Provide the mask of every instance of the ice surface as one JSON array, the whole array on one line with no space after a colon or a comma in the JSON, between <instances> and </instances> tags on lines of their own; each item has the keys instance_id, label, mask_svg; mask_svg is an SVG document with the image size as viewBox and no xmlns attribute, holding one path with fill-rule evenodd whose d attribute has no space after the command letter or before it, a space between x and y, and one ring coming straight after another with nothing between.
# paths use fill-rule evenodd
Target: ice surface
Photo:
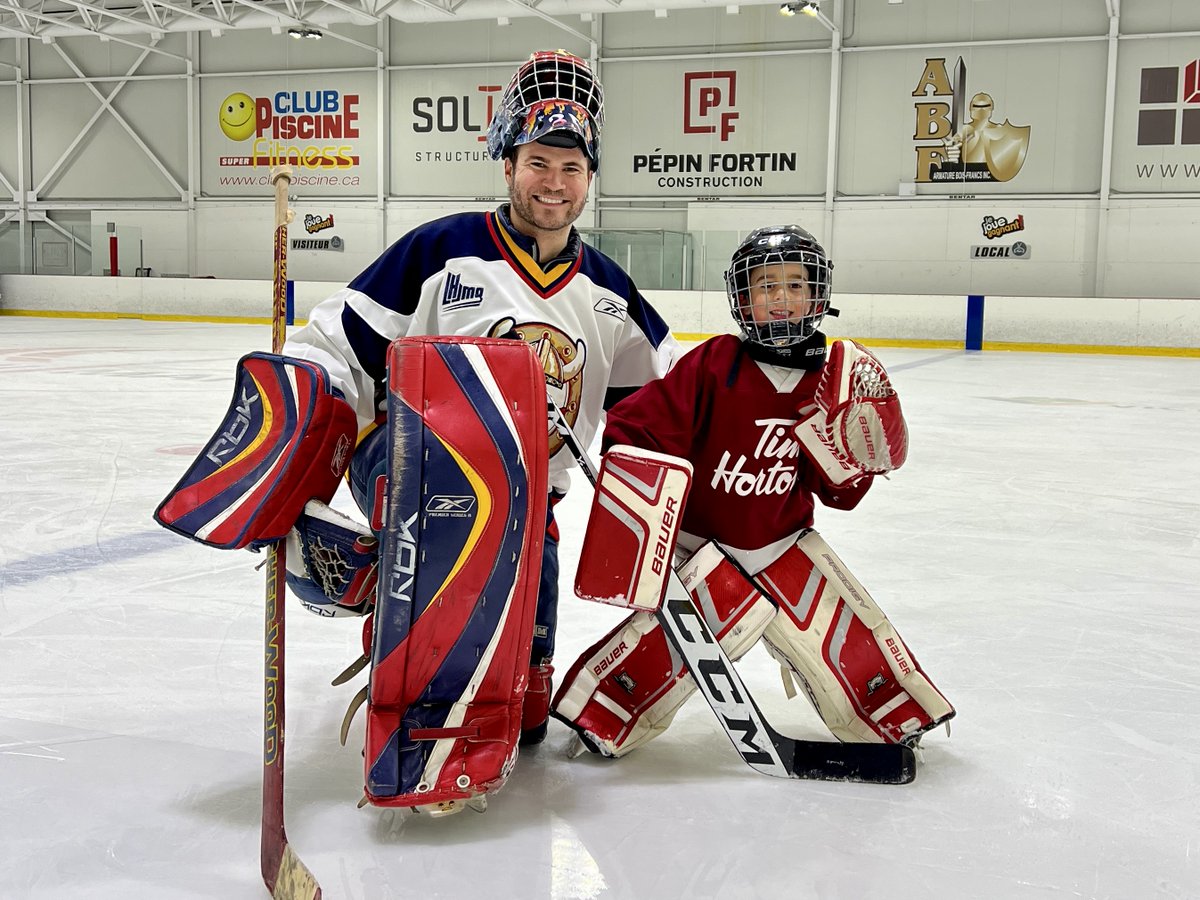
<instances>
[{"instance_id":1,"label":"ice surface","mask_svg":"<svg viewBox=\"0 0 1200 900\"><path fill-rule=\"evenodd\" d=\"M917 782L901 787L779 781L754 773L737 759L702 700L693 697L667 735L623 761L565 758L569 731L553 721L547 743L521 755L515 774L487 811L436 820L354 805L361 795L361 714L346 749L336 739L343 711L365 676L335 689L328 681L359 654L360 622L317 618L288 605L287 825L291 841L331 898L822 898L1200 898L1200 654L1200 359L882 349L910 419L912 448L907 465L851 513L818 510L818 528L874 595L959 713L952 732L927 735ZM268 343L266 327L2 318L0 336L0 898L265 898L258 870L263 578L252 553L210 550L159 529L150 515L227 408L236 358ZM581 481L559 509L564 533L559 669L620 618L620 610L576 600L570 589L589 492ZM804 700L785 700L775 665L757 648L739 666L774 724L798 737L828 737Z\"/></svg>"}]
</instances>

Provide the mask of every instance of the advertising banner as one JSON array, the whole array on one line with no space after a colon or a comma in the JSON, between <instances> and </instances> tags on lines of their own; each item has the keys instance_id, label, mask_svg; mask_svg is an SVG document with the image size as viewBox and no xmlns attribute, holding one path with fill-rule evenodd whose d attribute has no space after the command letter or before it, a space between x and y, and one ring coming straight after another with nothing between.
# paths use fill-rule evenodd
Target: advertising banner
<instances>
[{"instance_id":1,"label":"advertising banner","mask_svg":"<svg viewBox=\"0 0 1200 900\"><path fill-rule=\"evenodd\" d=\"M502 198L507 196L502 164L489 158L485 135L495 107L514 69L508 65L500 67L474 67L404 70L394 73L391 86L392 124L391 193L406 197L457 197Z\"/></svg>"},{"instance_id":2,"label":"advertising banner","mask_svg":"<svg viewBox=\"0 0 1200 900\"><path fill-rule=\"evenodd\" d=\"M762 57L724 58L719 60L611 61L603 69L607 110L600 191L605 196L708 198L786 195L820 195L824 193L829 109L829 54L816 53Z\"/></svg>"},{"instance_id":3,"label":"advertising banner","mask_svg":"<svg viewBox=\"0 0 1200 900\"><path fill-rule=\"evenodd\" d=\"M1177 39L1123 42L1119 58L1114 123L1112 184L1115 192L1194 192L1200 189L1200 39Z\"/></svg>"},{"instance_id":4,"label":"advertising banner","mask_svg":"<svg viewBox=\"0 0 1200 900\"><path fill-rule=\"evenodd\" d=\"M901 184L915 184L917 193L975 196L992 194L1093 192L1099 188L1103 137L1105 46L1097 42L1056 46L1037 44L935 51L888 51L846 55L844 68L839 165L839 192L846 195L896 194Z\"/></svg>"},{"instance_id":5,"label":"advertising banner","mask_svg":"<svg viewBox=\"0 0 1200 900\"><path fill-rule=\"evenodd\" d=\"M376 97L374 77L364 73L336 73L298 77L274 76L246 76L205 79L201 85L201 189L204 196L240 196L270 193L269 174L272 167L286 163L293 167L292 190L307 196L350 197L373 196L377 190L377 148Z\"/></svg>"}]
</instances>

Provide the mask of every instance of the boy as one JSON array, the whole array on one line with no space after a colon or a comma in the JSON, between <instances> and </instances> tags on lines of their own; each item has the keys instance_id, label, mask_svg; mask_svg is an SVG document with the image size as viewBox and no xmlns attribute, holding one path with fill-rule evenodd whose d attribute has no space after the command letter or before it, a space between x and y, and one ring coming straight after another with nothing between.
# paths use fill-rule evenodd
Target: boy
<instances>
[{"instance_id":1,"label":"boy","mask_svg":"<svg viewBox=\"0 0 1200 900\"><path fill-rule=\"evenodd\" d=\"M678 550L697 553L686 566L694 576L689 585L730 657L737 659L762 635L775 658L800 681L833 732L845 740L910 741L954 713L937 691L899 687L911 671L928 683L906 650L889 681L883 648L904 647L868 595L850 612L832 586L821 597L813 588L820 573L812 557L832 554L812 529L815 500L837 509L853 510L880 475L899 467L906 457L907 433L899 402L881 365L864 347L839 340L828 350L819 326L830 308L831 263L812 235L795 225L756 229L735 251L725 278L731 311L743 334L716 336L685 355L663 379L651 382L610 410L603 441L605 449L620 444L687 459L693 466L693 483L684 508ZM663 731L695 686L673 657L651 614L639 611L587 651L569 671L555 700L553 713L576 731L585 747L608 756L621 756ZM834 649L820 639L827 623L832 634L840 627L848 640ZM855 666L863 670L861 685L844 674Z\"/></svg>"}]
</instances>

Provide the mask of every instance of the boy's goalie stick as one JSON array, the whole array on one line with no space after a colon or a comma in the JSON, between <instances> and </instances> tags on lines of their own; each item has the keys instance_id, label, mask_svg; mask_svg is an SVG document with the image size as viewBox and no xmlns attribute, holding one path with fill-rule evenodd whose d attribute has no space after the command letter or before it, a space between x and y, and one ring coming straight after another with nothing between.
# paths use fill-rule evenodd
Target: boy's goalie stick
<instances>
[{"instance_id":1,"label":"boy's goalie stick","mask_svg":"<svg viewBox=\"0 0 1200 900\"><path fill-rule=\"evenodd\" d=\"M261 870L266 887L280 900L317 900L321 897L321 890L313 875L299 859L288 842L284 826L285 640L285 548L283 540L268 546L266 568L263 780L261 834ZM287 227L292 215L288 207L288 192L291 176L290 166L280 166L271 173L275 193L272 352L280 354L286 337Z\"/></svg>"},{"instance_id":2,"label":"boy's goalie stick","mask_svg":"<svg viewBox=\"0 0 1200 900\"><path fill-rule=\"evenodd\" d=\"M910 783L916 776L916 763L914 749L900 744L845 743L794 739L777 732L764 717L677 574L672 569L664 601L654 614L668 639L685 662L694 679L742 759L755 770L773 776L817 780L835 780L887 784ZM597 481L597 470L554 401L548 397L549 410L556 427L579 466L595 488Z\"/></svg>"}]
</instances>

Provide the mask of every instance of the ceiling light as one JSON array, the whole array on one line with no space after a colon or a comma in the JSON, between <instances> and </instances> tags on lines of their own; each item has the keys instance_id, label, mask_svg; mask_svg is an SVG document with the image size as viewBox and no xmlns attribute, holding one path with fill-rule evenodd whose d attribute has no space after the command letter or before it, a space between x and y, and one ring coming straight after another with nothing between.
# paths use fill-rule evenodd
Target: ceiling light
<instances>
[{"instance_id":1,"label":"ceiling light","mask_svg":"<svg viewBox=\"0 0 1200 900\"><path fill-rule=\"evenodd\" d=\"M304 38L315 40L319 40L323 37L323 33L317 29L305 26L294 26L288 29L289 36L297 40Z\"/></svg>"}]
</instances>

